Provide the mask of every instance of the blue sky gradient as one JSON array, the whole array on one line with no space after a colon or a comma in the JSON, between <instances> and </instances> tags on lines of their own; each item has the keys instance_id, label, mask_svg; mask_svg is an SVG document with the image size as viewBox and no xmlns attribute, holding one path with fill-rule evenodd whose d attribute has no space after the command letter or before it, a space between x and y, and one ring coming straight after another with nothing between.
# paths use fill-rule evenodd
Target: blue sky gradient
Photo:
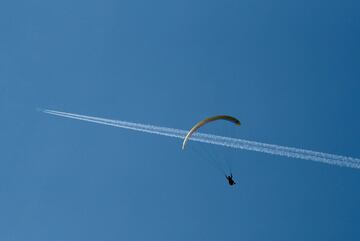
<instances>
[{"instance_id":1,"label":"blue sky gradient","mask_svg":"<svg viewBox=\"0 0 360 241\"><path fill-rule=\"evenodd\" d=\"M0 134L0 241L25 241L162 240L360 240L360 210L359 171L310 162L244 151L230 151L224 148L215 149L231 159L238 186L229 189L223 176L196 155L181 152L181 141L88 123L49 116L36 111L38 107L121 120L185 129L206 116L223 113L237 116L244 124L235 132L240 138L355 157L360 157L358 138L360 134L359 92L360 86L360 2L351 0L337 1L306 0L302 1L193 1L67 1L22 0L0 2Z\"/></svg>"}]
</instances>

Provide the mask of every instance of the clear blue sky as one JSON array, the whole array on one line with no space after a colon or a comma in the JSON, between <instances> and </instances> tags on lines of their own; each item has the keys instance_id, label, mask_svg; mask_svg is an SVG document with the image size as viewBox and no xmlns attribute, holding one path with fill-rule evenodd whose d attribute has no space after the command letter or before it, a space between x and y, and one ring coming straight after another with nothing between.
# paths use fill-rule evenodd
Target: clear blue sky
<instances>
[{"instance_id":1,"label":"clear blue sky","mask_svg":"<svg viewBox=\"0 0 360 241\"><path fill-rule=\"evenodd\" d=\"M225 179L210 166L193 155L181 153L181 141L46 115L36 111L38 107L115 119L187 129L204 116L222 113L238 116L243 124L238 134L241 138L338 154L360 157L359 139L360 133L360 66L360 2L353 0L336 1L330 0L280 1L251 0L239 1L186 0L178 1L113 1L103 0L78 1L14 0L0 3L0 236L2 241L46 241L185 240L189 241L242 240L307 240L360 240L360 171L300 160L243 151L232 152L233 168L238 184L234 189L227 186Z\"/></svg>"}]
</instances>

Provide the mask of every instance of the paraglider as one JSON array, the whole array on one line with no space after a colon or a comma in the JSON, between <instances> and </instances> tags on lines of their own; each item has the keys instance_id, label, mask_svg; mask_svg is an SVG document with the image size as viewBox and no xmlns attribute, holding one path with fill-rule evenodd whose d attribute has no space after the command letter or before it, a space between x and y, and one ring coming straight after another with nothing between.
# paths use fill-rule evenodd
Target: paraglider
<instances>
[{"instance_id":1,"label":"paraglider","mask_svg":"<svg viewBox=\"0 0 360 241\"><path fill-rule=\"evenodd\" d=\"M217 115L219 116L215 116L207 118L199 122L194 126L192 127L185 137L183 142L182 149L184 149L186 144L194 132L195 132L201 127L205 125L210 122L220 120L224 120L232 122L237 125L239 126L240 125L240 121L234 117L226 115Z\"/></svg>"},{"instance_id":2,"label":"paraglider","mask_svg":"<svg viewBox=\"0 0 360 241\"><path fill-rule=\"evenodd\" d=\"M233 179L233 175L231 174L228 176L225 175L226 179L227 179L230 186L237 184L236 183Z\"/></svg>"},{"instance_id":3,"label":"paraglider","mask_svg":"<svg viewBox=\"0 0 360 241\"><path fill-rule=\"evenodd\" d=\"M210 122L216 121L219 120L223 120L231 122L238 126L241 124L239 120L234 117L226 115L216 115L218 116L209 117L202 120L192 127L186 135L183 141L182 148L184 150L188 141L195 132L200 128ZM236 184L233 178L233 176L230 168L230 175L227 175L223 169L223 171L228 182L230 186L232 186Z\"/></svg>"}]
</instances>

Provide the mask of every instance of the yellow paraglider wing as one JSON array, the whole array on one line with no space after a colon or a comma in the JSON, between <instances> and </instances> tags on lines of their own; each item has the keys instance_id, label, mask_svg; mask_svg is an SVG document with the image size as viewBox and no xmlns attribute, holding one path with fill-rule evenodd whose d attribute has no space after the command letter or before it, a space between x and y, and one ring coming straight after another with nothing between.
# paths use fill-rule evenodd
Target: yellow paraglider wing
<instances>
[{"instance_id":1,"label":"yellow paraglider wing","mask_svg":"<svg viewBox=\"0 0 360 241\"><path fill-rule=\"evenodd\" d=\"M182 149L184 149L186 144L194 132L195 132L201 127L205 125L210 122L220 120L224 120L232 122L237 125L240 125L240 121L234 117L226 115L219 115L207 118L199 122L194 126L192 127L185 137L183 142Z\"/></svg>"}]
</instances>

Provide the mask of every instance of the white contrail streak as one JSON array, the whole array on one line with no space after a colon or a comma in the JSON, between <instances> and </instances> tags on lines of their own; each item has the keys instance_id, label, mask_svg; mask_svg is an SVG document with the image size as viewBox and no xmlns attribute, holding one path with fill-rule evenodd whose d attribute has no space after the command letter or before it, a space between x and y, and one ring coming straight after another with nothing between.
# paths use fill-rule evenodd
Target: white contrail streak
<instances>
[{"instance_id":1,"label":"white contrail streak","mask_svg":"<svg viewBox=\"0 0 360 241\"><path fill-rule=\"evenodd\" d=\"M271 154L319 162L328 164L360 169L360 159L356 158L319 152L296 148L263 143L252 141L208 134L200 133L194 133L190 140L206 143L234 148L254 151ZM70 118L90 122L106 125L143 132L160 135L183 139L186 135L188 131L178 129L135 123L88 116L44 109L43 112L48 114Z\"/></svg>"}]
</instances>

